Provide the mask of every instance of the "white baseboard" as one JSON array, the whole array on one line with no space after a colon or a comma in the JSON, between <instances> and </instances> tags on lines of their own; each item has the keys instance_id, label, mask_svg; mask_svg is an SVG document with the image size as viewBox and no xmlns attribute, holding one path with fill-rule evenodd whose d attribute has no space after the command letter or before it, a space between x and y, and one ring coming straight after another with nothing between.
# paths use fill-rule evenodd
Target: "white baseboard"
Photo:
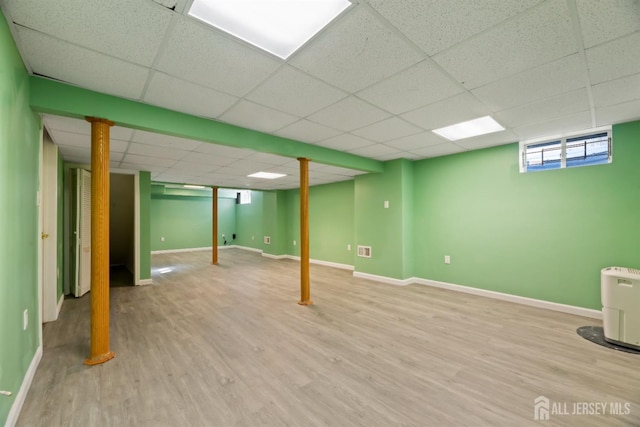
<instances>
[{"instance_id":1,"label":"white baseboard","mask_svg":"<svg viewBox=\"0 0 640 427\"><path fill-rule=\"evenodd\" d=\"M382 276L359 272L354 271L353 276L359 278L367 279L372 280L383 283L399 286L405 286L411 284L416 279L414 278L402 279L398 279Z\"/></svg>"},{"instance_id":2,"label":"white baseboard","mask_svg":"<svg viewBox=\"0 0 640 427\"><path fill-rule=\"evenodd\" d=\"M308 261L312 264L322 265L325 266L341 269L352 271L354 270L354 266L346 264L339 263L328 261L315 259L311 259ZM300 261L300 257L291 255L284 255L283 258L292 259L290 260Z\"/></svg>"},{"instance_id":3,"label":"white baseboard","mask_svg":"<svg viewBox=\"0 0 640 427\"><path fill-rule=\"evenodd\" d=\"M36 371L42 357L43 350L41 345L36 350L29 367L26 373L18 393L11 408L4 427L14 427L17 422L19 416Z\"/></svg>"},{"instance_id":4,"label":"white baseboard","mask_svg":"<svg viewBox=\"0 0 640 427\"><path fill-rule=\"evenodd\" d=\"M288 255L276 255L263 252L262 251L262 256L267 258L274 259L285 259L289 257Z\"/></svg>"},{"instance_id":5,"label":"white baseboard","mask_svg":"<svg viewBox=\"0 0 640 427\"><path fill-rule=\"evenodd\" d=\"M151 285L152 283L152 279L150 278L148 279L142 279L138 281L137 285L140 286Z\"/></svg>"},{"instance_id":6,"label":"white baseboard","mask_svg":"<svg viewBox=\"0 0 640 427\"><path fill-rule=\"evenodd\" d=\"M596 319L602 319L602 311L574 306L546 301L488 290L453 284L444 282L418 278L414 278L414 283L445 289L482 296L535 307L576 315Z\"/></svg>"},{"instance_id":7,"label":"white baseboard","mask_svg":"<svg viewBox=\"0 0 640 427\"><path fill-rule=\"evenodd\" d=\"M212 250L212 247L200 247L196 248L189 248L179 249L161 250L151 251L151 254L158 254L175 253L186 252L197 251Z\"/></svg>"},{"instance_id":8,"label":"white baseboard","mask_svg":"<svg viewBox=\"0 0 640 427\"><path fill-rule=\"evenodd\" d=\"M262 253L263 251L260 249L249 247L237 245L233 245L234 248L241 249L247 251Z\"/></svg>"},{"instance_id":9,"label":"white baseboard","mask_svg":"<svg viewBox=\"0 0 640 427\"><path fill-rule=\"evenodd\" d=\"M59 299L57 304L56 319L58 318L62 308L64 300L64 295L61 295Z\"/></svg>"}]
</instances>

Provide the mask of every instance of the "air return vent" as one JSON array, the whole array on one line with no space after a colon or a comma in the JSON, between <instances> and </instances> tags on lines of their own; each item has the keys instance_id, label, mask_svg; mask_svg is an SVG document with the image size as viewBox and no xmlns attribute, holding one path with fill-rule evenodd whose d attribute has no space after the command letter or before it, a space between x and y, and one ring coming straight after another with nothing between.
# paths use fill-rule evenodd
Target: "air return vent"
<instances>
[{"instance_id":1,"label":"air return vent","mask_svg":"<svg viewBox=\"0 0 640 427\"><path fill-rule=\"evenodd\" d=\"M357 250L357 255L360 257L371 258L371 247L369 246L364 246L358 245Z\"/></svg>"}]
</instances>

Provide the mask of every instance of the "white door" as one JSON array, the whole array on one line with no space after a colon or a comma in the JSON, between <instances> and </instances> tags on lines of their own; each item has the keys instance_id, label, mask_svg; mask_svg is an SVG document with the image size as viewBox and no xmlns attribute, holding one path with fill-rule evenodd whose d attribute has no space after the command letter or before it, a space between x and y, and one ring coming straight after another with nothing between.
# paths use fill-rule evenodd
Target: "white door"
<instances>
[{"instance_id":1,"label":"white door","mask_svg":"<svg viewBox=\"0 0 640 427\"><path fill-rule=\"evenodd\" d=\"M74 295L79 298L90 291L91 283L91 174L89 171L78 169L76 179L76 219L75 230L76 246L75 279Z\"/></svg>"}]
</instances>

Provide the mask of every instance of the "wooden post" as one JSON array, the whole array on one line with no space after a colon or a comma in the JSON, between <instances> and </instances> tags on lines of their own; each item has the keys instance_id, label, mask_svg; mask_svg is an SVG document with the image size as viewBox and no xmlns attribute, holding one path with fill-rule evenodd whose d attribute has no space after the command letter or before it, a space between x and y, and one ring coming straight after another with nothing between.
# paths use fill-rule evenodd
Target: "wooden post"
<instances>
[{"instance_id":1,"label":"wooden post","mask_svg":"<svg viewBox=\"0 0 640 427\"><path fill-rule=\"evenodd\" d=\"M218 187L212 187L212 265L218 265Z\"/></svg>"},{"instance_id":2,"label":"wooden post","mask_svg":"<svg viewBox=\"0 0 640 427\"><path fill-rule=\"evenodd\" d=\"M300 165L300 225L301 261L301 298L298 304L303 305L309 305L313 304L310 298L310 285L309 262L309 213L308 204L309 186L308 167L309 159L305 158L298 158Z\"/></svg>"},{"instance_id":3,"label":"wooden post","mask_svg":"<svg viewBox=\"0 0 640 427\"><path fill-rule=\"evenodd\" d=\"M110 185L109 158L110 128L114 123L105 119L89 117L85 119L91 123L91 267L91 333L90 356L85 361L86 365L102 364L116 356L109 348L109 211Z\"/></svg>"}]
</instances>

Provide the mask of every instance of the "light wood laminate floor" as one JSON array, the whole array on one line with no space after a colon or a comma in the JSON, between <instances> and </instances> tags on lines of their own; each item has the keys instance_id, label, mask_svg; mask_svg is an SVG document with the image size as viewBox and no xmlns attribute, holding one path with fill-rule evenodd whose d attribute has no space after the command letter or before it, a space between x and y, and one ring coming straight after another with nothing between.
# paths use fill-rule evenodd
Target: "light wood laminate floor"
<instances>
[{"instance_id":1,"label":"light wood laminate floor","mask_svg":"<svg viewBox=\"0 0 640 427\"><path fill-rule=\"evenodd\" d=\"M602 348L576 335L576 327L600 324L595 320L419 285L400 287L354 278L349 271L311 265L312 307L299 306L299 262L264 258L258 253L229 249L220 252L220 266L210 266L210 252L153 255L153 286L111 288L111 346L117 357L103 365L88 367L82 364L89 351L89 296L66 300L59 320L44 326L44 354L21 414L18 426L478 426L640 426L640 356ZM545 424L534 420L534 399L542 395L572 412L574 402L629 402L630 415L553 415Z\"/></svg>"}]
</instances>

